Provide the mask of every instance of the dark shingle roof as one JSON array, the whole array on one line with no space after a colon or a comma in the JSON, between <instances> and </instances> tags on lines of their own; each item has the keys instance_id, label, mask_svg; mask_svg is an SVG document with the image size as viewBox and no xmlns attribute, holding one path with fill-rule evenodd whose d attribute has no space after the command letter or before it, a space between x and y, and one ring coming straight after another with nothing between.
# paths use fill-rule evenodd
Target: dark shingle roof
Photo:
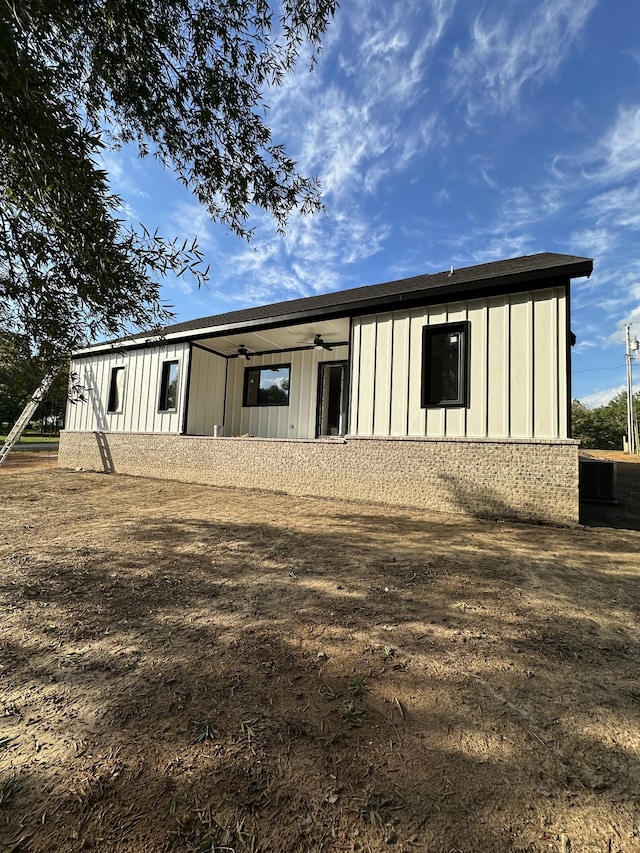
<instances>
[{"instance_id":1,"label":"dark shingle roof","mask_svg":"<svg viewBox=\"0 0 640 853\"><path fill-rule=\"evenodd\" d=\"M162 336L183 337L200 336L207 332L216 334L260 327L275 327L298 321L351 315L378 307L387 309L401 305L434 300L453 301L487 292L505 289L524 290L549 286L548 279L590 276L594 263L590 258L554 253L541 253L457 269L453 272L419 275L414 277L224 313L175 324L163 329ZM145 335L137 334L122 338L118 342L139 340Z\"/></svg>"},{"instance_id":2,"label":"dark shingle roof","mask_svg":"<svg viewBox=\"0 0 640 853\"><path fill-rule=\"evenodd\" d=\"M350 289L235 311L176 324L166 328L166 334L220 327L288 317L302 312L311 314L329 312L335 313L332 309L349 306L355 308L360 304L386 300L398 300L403 296L410 297L437 291L460 298L461 291L470 289L468 285L496 284L503 279L512 283L543 277L566 275L570 277L590 275L592 268L592 259L552 253L542 253L533 255L463 268L451 272L443 272L431 275L425 274L405 279Z\"/></svg>"}]
</instances>

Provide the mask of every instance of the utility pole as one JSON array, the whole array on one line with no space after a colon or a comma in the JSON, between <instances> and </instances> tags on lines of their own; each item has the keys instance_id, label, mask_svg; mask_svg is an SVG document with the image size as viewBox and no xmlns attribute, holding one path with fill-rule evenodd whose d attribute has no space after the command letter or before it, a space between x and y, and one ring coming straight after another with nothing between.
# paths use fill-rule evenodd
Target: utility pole
<instances>
[{"instance_id":1,"label":"utility pole","mask_svg":"<svg viewBox=\"0 0 640 853\"><path fill-rule=\"evenodd\" d=\"M637 356L640 346L636 336L632 342L630 335L630 324L625 325L626 333L626 357L627 379L627 452L634 456L638 451L637 445L636 428L634 413L632 361Z\"/></svg>"}]
</instances>

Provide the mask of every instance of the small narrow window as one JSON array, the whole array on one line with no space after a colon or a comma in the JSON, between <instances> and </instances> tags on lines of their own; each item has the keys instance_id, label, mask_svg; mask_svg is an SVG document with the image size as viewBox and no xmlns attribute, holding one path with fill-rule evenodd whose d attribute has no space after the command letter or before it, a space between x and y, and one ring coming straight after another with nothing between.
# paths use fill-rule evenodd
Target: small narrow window
<instances>
[{"instance_id":1,"label":"small narrow window","mask_svg":"<svg viewBox=\"0 0 640 853\"><path fill-rule=\"evenodd\" d=\"M159 411L173 411L177 409L177 399L179 366L177 361L168 361L163 363L162 368L159 403Z\"/></svg>"},{"instance_id":2,"label":"small narrow window","mask_svg":"<svg viewBox=\"0 0 640 853\"><path fill-rule=\"evenodd\" d=\"M124 388L125 368L122 366L112 368L111 372L108 402L107 409L108 413L119 413L122 411L124 396Z\"/></svg>"},{"instance_id":3,"label":"small narrow window","mask_svg":"<svg viewBox=\"0 0 640 853\"><path fill-rule=\"evenodd\" d=\"M245 368L243 403L244 407L265 406L287 406L289 402L290 364Z\"/></svg>"},{"instance_id":4,"label":"small narrow window","mask_svg":"<svg viewBox=\"0 0 640 853\"><path fill-rule=\"evenodd\" d=\"M428 326L423 327L422 408L445 407L467 407L469 402L469 367L468 363L469 345L469 321Z\"/></svg>"}]
</instances>

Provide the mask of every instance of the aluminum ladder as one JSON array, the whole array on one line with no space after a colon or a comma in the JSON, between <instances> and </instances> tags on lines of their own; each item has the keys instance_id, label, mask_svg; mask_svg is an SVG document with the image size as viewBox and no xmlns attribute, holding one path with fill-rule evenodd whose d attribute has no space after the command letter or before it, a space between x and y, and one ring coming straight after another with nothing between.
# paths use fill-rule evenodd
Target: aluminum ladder
<instances>
[{"instance_id":1,"label":"aluminum ladder","mask_svg":"<svg viewBox=\"0 0 640 853\"><path fill-rule=\"evenodd\" d=\"M25 407L15 424L10 431L4 443L0 449L0 466L3 464L13 447L19 439L32 417L38 406L43 399L51 385L55 377L55 371L47 374Z\"/></svg>"}]
</instances>

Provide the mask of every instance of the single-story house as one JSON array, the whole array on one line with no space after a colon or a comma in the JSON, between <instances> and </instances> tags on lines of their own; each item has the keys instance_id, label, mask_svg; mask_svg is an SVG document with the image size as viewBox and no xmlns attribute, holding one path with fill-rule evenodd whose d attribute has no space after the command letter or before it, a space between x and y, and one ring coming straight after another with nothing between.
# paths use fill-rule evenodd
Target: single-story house
<instances>
[{"instance_id":1,"label":"single-story house","mask_svg":"<svg viewBox=\"0 0 640 853\"><path fill-rule=\"evenodd\" d=\"M72 371L86 389L86 401L69 405L59 453L60 466L323 497L335 497L500 517L513 517L571 524L578 522L578 444L571 439L570 418L570 281L591 274L593 260L549 252L230 312L170 326L159 336L140 334L89 347L72 354Z\"/></svg>"}]
</instances>

